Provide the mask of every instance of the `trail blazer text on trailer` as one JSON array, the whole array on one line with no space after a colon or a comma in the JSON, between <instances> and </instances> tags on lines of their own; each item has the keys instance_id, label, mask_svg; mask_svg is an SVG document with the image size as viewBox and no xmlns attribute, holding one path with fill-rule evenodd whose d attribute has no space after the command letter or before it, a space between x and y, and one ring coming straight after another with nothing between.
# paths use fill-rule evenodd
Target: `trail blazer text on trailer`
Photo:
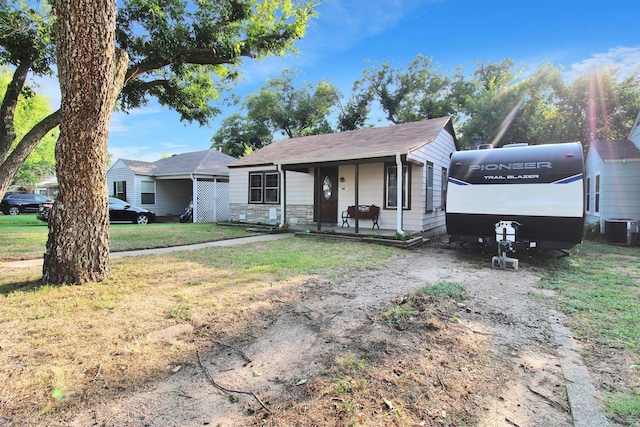
<instances>
[{"instance_id":1,"label":"trail blazer text on trailer","mask_svg":"<svg viewBox=\"0 0 640 427\"><path fill-rule=\"evenodd\" d=\"M533 179L539 179L541 175L535 174L531 174L527 175L505 175L507 176L501 175L485 175L484 178L486 180L510 180Z\"/></svg>"}]
</instances>

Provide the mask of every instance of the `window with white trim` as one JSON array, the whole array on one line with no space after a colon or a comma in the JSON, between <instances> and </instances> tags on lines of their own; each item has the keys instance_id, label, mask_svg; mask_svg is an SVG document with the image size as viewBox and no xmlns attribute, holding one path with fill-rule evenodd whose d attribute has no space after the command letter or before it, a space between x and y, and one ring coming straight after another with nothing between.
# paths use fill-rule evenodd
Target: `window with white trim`
<instances>
[{"instance_id":1,"label":"window with white trim","mask_svg":"<svg viewBox=\"0 0 640 427\"><path fill-rule=\"evenodd\" d=\"M249 172L249 203L256 204L278 204L280 191L279 184L279 172Z\"/></svg>"},{"instance_id":2,"label":"window with white trim","mask_svg":"<svg viewBox=\"0 0 640 427\"><path fill-rule=\"evenodd\" d=\"M155 182L151 181L141 181L141 204L155 204Z\"/></svg>"},{"instance_id":3,"label":"window with white trim","mask_svg":"<svg viewBox=\"0 0 640 427\"><path fill-rule=\"evenodd\" d=\"M122 200L126 200L126 181L114 181L113 183L114 187L113 195L117 198Z\"/></svg>"},{"instance_id":4,"label":"window with white trim","mask_svg":"<svg viewBox=\"0 0 640 427\"><path fill-rule=\"evenodd\" d=\"M398 183L397 166L394 164L385 164L385 185L384 189L385 197L385 208L390 209L397 209L397 199ZM403 184L402 193L403 209L410 209L410 179L410 170L409 165L404 164L403 167Z\"/></svg>"}]
</instances>

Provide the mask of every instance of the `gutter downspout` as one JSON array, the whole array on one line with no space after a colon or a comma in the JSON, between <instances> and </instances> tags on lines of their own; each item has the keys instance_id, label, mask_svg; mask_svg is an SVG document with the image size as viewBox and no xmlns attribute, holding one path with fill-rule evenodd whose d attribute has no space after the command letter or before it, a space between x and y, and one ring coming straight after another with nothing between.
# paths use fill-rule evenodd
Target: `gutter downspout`
<instances>
[{"instance_id":1,"label":"gutter downspout","mask_svg":"<svg viewBox=\"0 0 640 427\"><path fill-rule=\"evenodd\" d=\"M402 229L403 213L403 180L404 176L403 166L400 153L396 153L397 178L396 205L397 209L396 228L396 232L400 235L404 237L405 233Z\"/></svg>"},{"instance_id":2,"label":"gutter downspout","mask_svg":"<svg viewBox=\"0 0 640 427\"><path fill-rule=\"evenodd\" d=\"M192 181L192 222L196 224L198 218L197 213L198 209L197 196L197 179L194 177L193 173L190 173L190 177Z\"/></svg>"},{"instance_id":3,"label":"gutter downspout","mask_svg":"<svg viewBox=\"0 0 640 427\"><path fill-rule=\"evenodd\" d=\"M282 165L278 163L277 169L280 174L282 183L281 190L280 200L281 200L280 204L281 214L281 221L279 225L280 228L284 228L284 224L286 223L286 172L282 169Z\"/></svg>"}]
</instances>

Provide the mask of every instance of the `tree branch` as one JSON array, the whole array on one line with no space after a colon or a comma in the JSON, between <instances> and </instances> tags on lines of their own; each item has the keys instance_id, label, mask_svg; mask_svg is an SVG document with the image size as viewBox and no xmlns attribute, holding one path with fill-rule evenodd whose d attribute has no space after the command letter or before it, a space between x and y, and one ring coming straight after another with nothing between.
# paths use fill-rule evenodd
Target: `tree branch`
<instances>
[{"instance_id":1,"label":"tree branch","mask_svg":"<svg viewBox=\"0 0 640 427\"><path fill-rule=\"evenodd\" d=\"M14 125L14 118L19 96L24 86L28 72L33 63L29 61L21 61L14 72L12 79L7 87L0 111L0 162L5 159L16 137Z\"/></svg>"},{"instance_id":2,"label":"tree branch","mask_svg":"<svg viewBox=\"0 0 640 427\"><path fill-rule=\"evenodd\" d=\"M11 181L18 170L26 158L42 138L50 131L60 124L61 116L60 110L57 110L38 123L25 135L14 149L0 165L0 193L4 194L8 188Z\"/></svg>"}]
</instances>

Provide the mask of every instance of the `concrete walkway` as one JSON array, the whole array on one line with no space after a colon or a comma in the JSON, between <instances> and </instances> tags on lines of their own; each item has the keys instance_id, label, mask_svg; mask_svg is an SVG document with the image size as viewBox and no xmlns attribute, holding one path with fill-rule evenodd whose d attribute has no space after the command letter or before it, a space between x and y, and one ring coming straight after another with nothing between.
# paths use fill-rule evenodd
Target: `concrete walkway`
<instances>
[{"instance_id":1,"label":"concrete walkway","mask_svg":"<svg viewBox=\"0 0 640 427\"><path fill-rule=\"evenodd\" d=\"M293 237L294 233L282 233L276 234L257 235L232 239L189 245L150 249L115 252L110 253L110 259L114 259L126 257L144 255L163 254L180 251L200 249L210 247L220 247L259 242L276 240ZM21 268L37 266L42 266L43 262L42 258L38 259L7 262L0 262L0 269L5 268Z\"/></svg>"}]
</instances>

